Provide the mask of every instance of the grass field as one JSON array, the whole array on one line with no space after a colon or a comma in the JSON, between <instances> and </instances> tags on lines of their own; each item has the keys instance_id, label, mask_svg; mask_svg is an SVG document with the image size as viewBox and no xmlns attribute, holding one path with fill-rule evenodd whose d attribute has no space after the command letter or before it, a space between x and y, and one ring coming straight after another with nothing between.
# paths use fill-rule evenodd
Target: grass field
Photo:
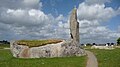
<instances>
[{"instance_id":1,"label":"grass field","mask_svg":"<svg viewBox=\"0 0 120 67\"><path fill-rule=\"evenodd\" d=\"M105 50L93 49L94 50L89 50L91 51L95 54L98 60L99 66L100 67L120 67L120 49L109 50Z\"/></svg>"},{"instance_id":2,"label":"grass field","mask_svg":"<svg viewBox=\"0 0 120 67\"><path fill-rule=\"evenodd\" d=\"M0 50L0 67L85 67L86 63L86 58L87 60L86 56L78 57L71 57L57 58L46 58L32 59L20 59L12 57L12 56L9 50Z\"/></svg>"},{"instance_id":3,"label":"grass field","mask_svg":"<svg viewBox=\"0 0 120 67\"><path fill-rule=\"evenodd\" d=\"M10 46L9 44L0 44L0 49L7 48L11 47Z\"/></svg>"}]
</instances>

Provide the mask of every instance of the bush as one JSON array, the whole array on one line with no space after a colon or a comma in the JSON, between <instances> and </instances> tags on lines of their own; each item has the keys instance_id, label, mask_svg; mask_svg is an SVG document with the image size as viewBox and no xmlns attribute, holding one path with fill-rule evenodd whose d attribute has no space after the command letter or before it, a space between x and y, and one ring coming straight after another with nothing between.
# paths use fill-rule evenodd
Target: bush
<instances>
[{"instance_id":1,"label":"bush","mask_svg":"<svg viewBox=\"0 0 120 67\"><path fill-rule=\"evenodd\" d=\"M92 46L92 44L88 43L87 42L86 46Z\"/></svg>"},{"instance_id":2,"label":"bush","mask_svg":"<svg viewBox=\"0 0 120 67\"><path fill-rule=\"evenodd\" d=\"M120 45L120 36L117 40L117 44Z\"/></svg>"}]
</instances>

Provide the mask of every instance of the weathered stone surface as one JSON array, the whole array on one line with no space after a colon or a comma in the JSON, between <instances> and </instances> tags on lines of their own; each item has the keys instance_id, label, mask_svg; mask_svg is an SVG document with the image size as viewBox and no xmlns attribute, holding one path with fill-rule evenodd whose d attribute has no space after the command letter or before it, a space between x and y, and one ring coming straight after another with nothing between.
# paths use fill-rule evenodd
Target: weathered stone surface
<instances>
[{"instance_id":1,"label":"weathered stone surface","mask_svg":"<svg viewBox=\"0 0 120 67\"><path fill-rule=\"evenodd\" d=\"M77 10L78 9L74 8L70 17L70 30L71 38L74 39L72 40L78 44L75 45L79 45L79 24L77 20Z\"/></svg>"},{"instance_id":2,"label":"weathered stone surface","mask_svg":"<svg viewBox=\"0 0 120 67\"><path fill-rule=\"evenodd\" d=\"M10 49L14 57L18 57L25 58L30 57L29 51L29 47L28 46L18 45L15 41L11 41L13 42L10 42ZM22 56L21 57L21 55L22 55Z\"/></svg>"},{"instance_id":3,"label":"weathered stone surface","mask_svg":"<svg viewBox=\"0 0 120 67\"><path fill-rule=\"evenodd\" d=\"M75 56L80 56L86 54L83 52L85 51L79 48L81 47L76 46L74 42L75 41L65 41L55 44L48 44L44 46L36 47L32 47L30 48L26 46L16 44L15 42L13 43L11 43L11 50L14 57L23 58L33 58L48 57L60 57Z\"/></svg>"}]
</instances>

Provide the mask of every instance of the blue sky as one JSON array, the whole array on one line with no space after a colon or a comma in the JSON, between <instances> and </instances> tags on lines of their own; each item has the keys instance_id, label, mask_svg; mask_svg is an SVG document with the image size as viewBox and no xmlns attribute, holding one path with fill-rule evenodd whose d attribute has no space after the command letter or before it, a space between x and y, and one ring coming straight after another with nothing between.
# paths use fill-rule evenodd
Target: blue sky
<instances>
[{"instance_id":1,"label":"blue sky","mask_svg":"<svg viewBox=\"0 0 120 67\"><path fill-rule=\"evenodd\" d=\"M74 6L78 7L80 3L84 2L84 0L46 0L48 1L44 0L41 0L42 4L43 2L43 6L42 10L47 14L52 13L52 15L56 17L57 16L60 14L63 14L64 16L68 16L70 11L74 8ZM119 25L120 25L120 15L117 16L112 18L108 21L106 22L109 22L102 25L106 25L112 30L117 30ZM109 2L105 3L106 7L111 7L116 10L117 9L118 9L120 5L120 1L118 0L112 0Z\"/></svg>"},{"instance_id":2,"label":"blue sky","mask_svg":"<svg viewBox=\"0 0 120 67\"><path fill-rule=\"evenodd\" d=\"M50 0L44 1L46 0L41 0L41 1L43 4L43 11L46 13L51 13L56 16L56 15L63 14L64 16L68 15L68 14L74 7L74 6L78 7L79 3L83 2L83 0ZM59 14L54 13L56 12Z\"/></svg>"},{"instance_id":3,"label":"blue sky","mask_svg":"<svg viewBox=\"0 0 120 67\"><path fill-rule=\"evenodd\" d=\"M117 28L120 24L120 15L117 16L112 18L108 21L110 23L107 23L107 24L111 30L117 30ZM111 2L106 4L107 7L111 7L115 9L119 8L120 6L120 0L112 0ZM114 22L114 23L113 24L113 22Z\"/></svg>"},{"instance_id":4,"label":"blue sky","mask_svg":"<svg viewBox=\"0 0 120 67\"><path fill-rule=\"evenodd\" d=\"M92 42L99 43L103 43L112 42L116 43L116 40L119 36L120 38L120 1L118 0L0 0L0 40L9 40L30 39L42 39L57 38L68 39L70 38L69 23L69 18L72 10L76 5L77 9L77 13L78 19L80 26L80 43L94 43Z\"/></svg>"}]
</instances>

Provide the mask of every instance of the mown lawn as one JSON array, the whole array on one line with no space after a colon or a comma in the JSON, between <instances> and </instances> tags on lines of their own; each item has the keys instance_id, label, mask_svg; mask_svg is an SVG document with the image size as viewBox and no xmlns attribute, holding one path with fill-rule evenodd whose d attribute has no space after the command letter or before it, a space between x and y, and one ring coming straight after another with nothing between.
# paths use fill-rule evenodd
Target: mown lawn
<instances>
[{"instance_id":1,"label":"mown lawn","mask_svg":"<svg viewBox=\"0 0 120 67\"><path fill-rule=\"evenodd\" d=\"M91 51L95 54L98 60L99 66L100 67L120 67L120 49L109 50L105 50L93 49L94 50L89 50Z\"/></svg>"},{"instance_id":2,"label":"mown lawn","mask_svg":"<svg viewBox=\"0 0 120 67\"><path fill-rule=\"evenodd\" d=\"M85 67L86 65L86 60L87 60L86 56L78 57L71 57L57 58L46 58L32 59L20 59L12 57L12 56L10 52L10 50L0 50L0 67Z\"/></svg>"}]
</instances>

